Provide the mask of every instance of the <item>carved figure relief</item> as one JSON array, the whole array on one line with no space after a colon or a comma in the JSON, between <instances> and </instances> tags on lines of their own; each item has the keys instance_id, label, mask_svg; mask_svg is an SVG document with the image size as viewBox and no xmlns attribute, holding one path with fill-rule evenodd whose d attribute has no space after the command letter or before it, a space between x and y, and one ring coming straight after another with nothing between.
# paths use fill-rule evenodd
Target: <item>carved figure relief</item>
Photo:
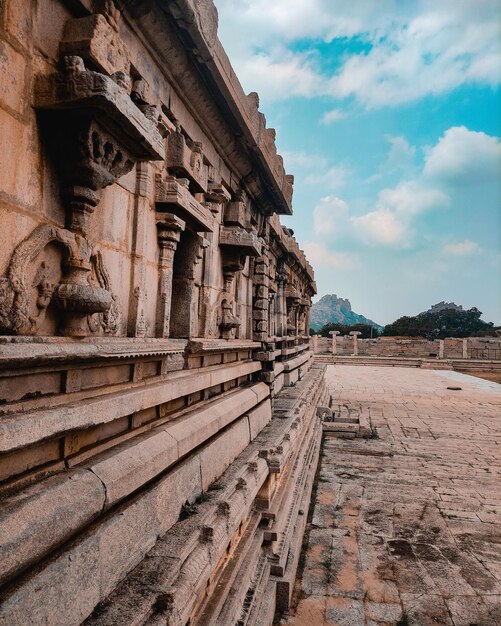
<instances>
[{"instance_id":1,"label":"carved figure relief","mask_svg":"<svg viewBox=\"0 0 501 626\"><path fill-rule=\"evenodd\" d=\"M44 315L51 306L59 313L58 329L63 335L81 337L90 334L113 334L118 330L119 314L116 298L111 292L110 281L99 250L93 248L85 238L68 230L45 224L34 229L31 234L15 248L5 276L0 278L0 331L7 334L39 334L43 329ZM58 244L62 251L59 262L52 261L50 268L45 260L37 263L52 242Z\"/></svg>"}]
</instances>

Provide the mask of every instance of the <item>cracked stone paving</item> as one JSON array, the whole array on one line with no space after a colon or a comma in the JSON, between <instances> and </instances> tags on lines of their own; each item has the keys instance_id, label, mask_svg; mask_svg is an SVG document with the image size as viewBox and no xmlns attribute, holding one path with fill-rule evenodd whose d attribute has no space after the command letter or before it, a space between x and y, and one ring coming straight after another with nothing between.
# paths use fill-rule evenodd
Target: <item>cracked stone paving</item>
<instances>
[{"instance_id":1,"label":"cracked stone paving","mask_svg":"<svg viewBox=\"0 0 501 626\"><path fill-rule=\"evenodd\" d=\"M302 576L298 589L299 605L286 623L295 626L332 625L495 626L501 624L501 455L501 387L497 384L455 372L378 367L330 366L326 374L334 412L343 406L369 416L375 435L372 439L350 439L325 436Z\"/></svg>"}]
</instances>

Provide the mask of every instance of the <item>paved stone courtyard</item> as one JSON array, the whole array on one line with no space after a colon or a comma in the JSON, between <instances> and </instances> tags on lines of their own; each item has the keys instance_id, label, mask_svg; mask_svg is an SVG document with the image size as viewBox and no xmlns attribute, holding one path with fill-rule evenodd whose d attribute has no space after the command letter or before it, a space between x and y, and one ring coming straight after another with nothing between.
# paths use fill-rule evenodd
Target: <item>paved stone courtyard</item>
<instances>
[{"instance_id":1,"label":"paved stone courtyard","mask_svg":"<svg viewBox=\"0 0 501 626\"><path fill-rule=\"evenodd\" d=\"M492 626L501 625L501 385L455 372L383 367L332 366L328 366L326 375L335 411L342 405L352 413L367 412L379 438L364 440L326 437L297 608L287 623L297 626L337 625ZM446 387L462 387L458 391Z\"/></svg>"}]
</instances>

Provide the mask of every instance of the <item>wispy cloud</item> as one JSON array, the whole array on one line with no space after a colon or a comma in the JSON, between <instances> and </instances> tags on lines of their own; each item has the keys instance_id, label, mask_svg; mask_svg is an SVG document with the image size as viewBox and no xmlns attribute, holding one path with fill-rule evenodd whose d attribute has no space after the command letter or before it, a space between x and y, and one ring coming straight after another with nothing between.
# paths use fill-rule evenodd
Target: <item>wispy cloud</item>
<instances>
[{"instance_id":1,"label":"wispy cloud","mask_svg":"<svg viewBox=\"0 0 501 626\"><path fill-rule=\"evenodd\" d=\"M343 165L331 167L329 169L323 172L312 173L305 178L305 183L313 185L321 185L324 187L333 191L341 189L345 185L350 174L350 169Z\"/></svg>"},{"instance_id":2,"label":"wispy cloud","mask_svg":"<svg viewBox=\"0 0 501 626\"><path fill-rule=\"evenodd\" d=\"M407 229L404 221L399 219L394 213L387 209L380 208L360 216L353 217L352 222L356 230L357 235L368 244L395 245L401 246L407 244Z\"/></svg>"},{"instance_id":3,"label":"wispy cloud","mask_svg":"<svg viewBox=\"0 0 501 626\"><path fill-rule=\"evenodd\" d=\"M313 212L314 231L317 236L322 237L328 237L331 239L341 236L345 231L345 226L349 217L349 211L347 203L338 197L332 196L326 196L314 207Z\"/></svg>"},{"instance_id":4,"label":"wispy cloud","mask_svg":"<svg viewBox=\"0 0 501 626\"><path fill-rule=\"evenodd\" d=\"M347 117L346 112L341 109L336 108L331 110L324 113L319 122L324 125L329 125L336 122L341 120Z\"/></svg>"},{"instance_id":5,"label":"wispy cloud","mask_svg":"<svg viewBox=\"0 0 501 626\"><path fill-rule=\"evenodd\" d=\"M480 251L480 246L475 242L471 240L465 239L464 241L452 243L449 243L444 246L444 254L451 256L466 256L479 253Z\"/></svg>"},{"instance_id":6,"label":"wispy cloud","mask_svg":"<svg viewBox=\"0 0 501 626\"><path fill-rule=\"evenodd\" d=\"M346 270L356 268L359 262L358 258L355 254L343 252L334 251L329 248L323 243L310 241L304 244L304 250L309 260L317 267L332 269L341 269Z\"/></svg>"},{"instance_id":7,"label":"wispy cloud","mask_svg":"<svg viewBox=\"0 0 501 626\"><path fill-rule=\"evenodd\" d=\"M282 154L287 171L293 170L295 168L299 168L309 170L325 170L328 166L328 162L326 158L320 155L303 151L283 151Z\"/></svg>"}]
</instances>

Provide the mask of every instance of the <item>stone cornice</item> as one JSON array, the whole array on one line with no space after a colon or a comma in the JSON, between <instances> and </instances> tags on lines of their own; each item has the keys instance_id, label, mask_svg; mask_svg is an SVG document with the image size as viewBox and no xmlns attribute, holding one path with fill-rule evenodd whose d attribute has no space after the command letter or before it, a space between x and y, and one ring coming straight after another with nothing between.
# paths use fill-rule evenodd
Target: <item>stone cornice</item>
<instances>
[{"instance_id":1,"label":"stone cornice","mask_svg":"<svg viewBox=\"0 0 501 626\"><path fill-rule=\"evenodd\" d=\"M258 187L263 191L259 201L262 206L266 196L266 203L262 210L270 213L270 208L276 213L289 215L293 212L291 206L293 177L285 174L282 157L277 154L275 143L275 131L266 127L265 117L258 109L259 100L256 94L245 94L217 37L217 12L211 0L201 2L194 0L157 0L150 5L153 10L155 3L165 13L190 52L191 58L216 104L224 113L225 120L229 125L234 136L239 138L239 150L247 146L246 153L253 169L244 175L255 174L259 177ZM162 49L165 45L165 41L159 41L160 32L148 32L149 43L155 48ZM132 20L141 28L141 20ZM134 16L134 6L128 12Z\"/></svg>"}]
</instances>

